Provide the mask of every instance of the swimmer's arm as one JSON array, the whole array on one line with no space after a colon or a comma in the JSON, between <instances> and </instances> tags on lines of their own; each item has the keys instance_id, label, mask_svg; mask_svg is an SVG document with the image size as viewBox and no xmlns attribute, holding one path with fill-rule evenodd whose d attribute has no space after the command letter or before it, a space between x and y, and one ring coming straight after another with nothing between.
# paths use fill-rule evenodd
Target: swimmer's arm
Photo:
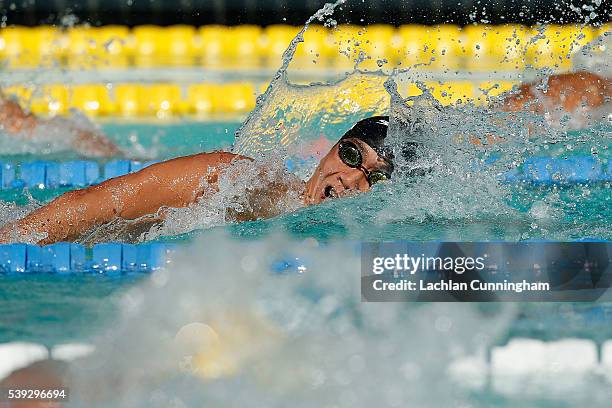
<instances>
[{"instance_id":1,"label":"swimmer's arm","mask_svg":"<svg viewBox=\"0 0 612 408\"><path fill-rule=\"evenodd\" d=\"M206 187L202 184L202 178L215 188L220 171L233 160L245 158L226 152L213 152L178 158L150 166L138 172L115 178L86 189L68 192L30 214L14 224L0 229L0 242L12 240L11 233L16 230L20 236L31 236L48 235L38 243L46 244L61 241L73 240L95 227L110 222L116 218L135 219L146 215L155 214L164 207L184 207L196 201L204 192Z\"/></svg>"},{"instance_id":2,"label":"swimmer's arm","mask_svg":"<svg viewBox=\"0 0 612 408\"><path fill-rule=\"evenodd\" d=\"M26 112L17 102L7 97L0 92L0 129L13 137L27 140L33 138L35 128L50 122L36 116L30 112ZM80 128L67 122L66 131L66 137L72 136L70 143L75 150L87 156L102 157L108 157L122 155L121 150L111 141L104 135L94 131Z\"/></svg>"},{"instance_id":3,"label":"swimmer's arm","mask_svg":"<svg viewBox=\"0 0 612 408\"><path fill-rule=\"evenodd\" d=\"M33 115L24 111L18 103L5 96L4 94L0 93L0 128L9 134L13 135L30 131L37 125L37 118Z\"/></svg>"}]
</instances>

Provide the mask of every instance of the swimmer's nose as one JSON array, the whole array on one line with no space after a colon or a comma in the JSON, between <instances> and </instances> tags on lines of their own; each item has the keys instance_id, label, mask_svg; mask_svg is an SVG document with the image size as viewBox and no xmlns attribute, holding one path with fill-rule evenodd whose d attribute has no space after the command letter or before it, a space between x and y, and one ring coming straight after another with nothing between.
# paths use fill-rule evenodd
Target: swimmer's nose
<instances>
[{"instance_id":1,"label":"swimmer's nose","mask_svg":"<svg viewBox=\"0 0 612 408\"><path fill-rule=\"evenodd\" d=\"M338 177L340 182L346 190L363 190L364 183L367 187L367 181L363 172L357 169L350 172L345 173L341 176Z\"/></svg>"}]
</instances>

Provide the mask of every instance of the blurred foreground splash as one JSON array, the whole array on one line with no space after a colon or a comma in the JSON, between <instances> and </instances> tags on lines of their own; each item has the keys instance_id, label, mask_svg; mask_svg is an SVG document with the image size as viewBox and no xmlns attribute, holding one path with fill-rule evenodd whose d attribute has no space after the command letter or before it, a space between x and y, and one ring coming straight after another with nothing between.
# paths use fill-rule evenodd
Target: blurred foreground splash
<instances>
[{"instance_id":1,"label":"blurred foreground splash","mask_svg":"<svg viewBox=\"0 0 612 408\"><path fill-rule=\"evenodd\" d=\"M143 283L129 290L121 300L116 324L96 341L96 353L74 363L70 372L71 407L185 407L200 406L333 407L478 407L504 402L512 406L605 406L611 395L610 379L596 372L558 371L559 361L543 371L520 374L530 356L517 354L510 366L493 374L485 362L488 349L504 341L510 326L522 310L517 304L429 303L361 303L359 282L360 256L354 244L338 243L323 245L313 239L294 241L284 236L273 236L253 242L238 241L220 233L211 233L184 249L168 269L157 272ZM281 273L271 273L270 264L289 254L304 261L307 267Z\"/></svg>"},{"instance_id":2,"label":"blurred foreground splash","mask_svg":"<svg viewBox=\"0 0 612 408\"><path fill-rule=\"evenodd\" d=\"M169 269L157 272L144 284L131 289L121 301L117 326L99 339L95 354L75 364L72 370L71 406L157 407L218 406L238 407L248 405L279 407L290 405L300 407L327 406L349 407L394 406L464 406L459 401L469 401L466 391L456 385L449 371L451 362L462 356L481 353L503 333L514 314L512 306L489 305L483 308L472 304L409 304L403 303L361 304L359 283L360 257L353 246L339 243L321 248L315 239L290 243L285 237L276 236L250 243L240 242L219 234L212 234L193 245ZM269 266L281 254L290 254L309 261L307 270L302 273L271 274ZM445 393L431 393L431 383Z\"/></svg>"}]
</instances>

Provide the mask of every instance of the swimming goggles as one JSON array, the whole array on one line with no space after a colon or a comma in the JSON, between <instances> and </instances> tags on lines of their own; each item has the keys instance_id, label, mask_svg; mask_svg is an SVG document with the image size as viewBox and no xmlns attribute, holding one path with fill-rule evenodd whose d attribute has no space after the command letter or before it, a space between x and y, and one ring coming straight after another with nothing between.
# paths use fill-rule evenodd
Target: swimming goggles
<instances>
[{"instance_id":1,"label":"swimming goggles","mask_svg":"<svg viewBox=\"0 0 612 408\"><path fill-rule=\"evenodd\" d=\"M363 165L363 157L361 151L354 143L347 141L342 141L339 146L339 156L343 163L352 168L360 169L365 175L370 186L377 183L391 178L391 175L381 170L376 170L368 171Z\"/></svg>"}]
</instances>

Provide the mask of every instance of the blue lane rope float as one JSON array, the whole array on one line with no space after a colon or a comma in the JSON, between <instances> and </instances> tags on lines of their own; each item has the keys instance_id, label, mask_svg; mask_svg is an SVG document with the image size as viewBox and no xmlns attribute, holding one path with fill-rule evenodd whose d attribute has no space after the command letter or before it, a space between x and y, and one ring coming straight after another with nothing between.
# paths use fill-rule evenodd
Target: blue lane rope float
<instances>
[{"instance_id":1,"label":"blue lane rope float","mask_svg":"<svg viewBox=\"0 0 612 408\"><path fill-rule=\"evenodd\" d=\"M172 243L144 243L140 244L106 243L96 244L89 248L79 244L63 242L42 246L19 243L0 245L0 274L32 274L41 273L64 274L98 274L110 276L117 276L133 273L148 273L159 269L169 264L172 256L179 246ZM287 255L271 263L270 267L271 271L279 274L288 273L304 273L307 269L308 260Z\"/></svg>"},{"instance_id":2,"label":"blue lane rope float","mask_svg":"<svg viewBox=\"0 0 612 408\"><path fill-rule=\"evenodd\" d=\"M41 246L20 243L0 245L0 275L31 274L41 273L62 274L95 274L109 276L120 276L128 274L153 272L167 265L171 264L171 260L180 245L175 243L162 243L158 242L135 244L113 243L99 243L90 248L74 243L61 242L49 245ZM281 255L270 263L269 267L271 272L277 274L306 273L312 264L312 259L285 253ZM361 255L362 241L348 241L347 250L352 252L356 256ZM593 238L583 238L572 242L595 242L604 243L609 241ZM532 239L524 242L535 243L547 242L551 243L560 242L537 239ZM428 243L444 244L444 241L432 241ZM400 248L406 243L400 240L398 244ZM501 241L489 241L482 244L488 244Z\"/></svg>"},{"instance_id":3,"label":"blue lane rope float","mask_svg":"<svg viewBox=\"0 0 612 408\"><path fill-rule=\"evenodd\" d=\"M0 163L0 189L21 189L25 188L52 189L60 187L84 187L96 184L106 180L140 170L158 162L154 161L145 162L122 160L110 161L101 166L97 162L89 160L79 160L63 162L44 161L39 160L35 161L22 163L18 165L10 163Z\"/></svg>"},{"instance_id":4,"label":"blue lane rope float","mask_svg":"<svg viewBox=\"0 0 612 408\"><path fill-rule=\"evenodd\" d=\"M101 165L94 161L86 160L79 160L63 162L42 161L38 160L19 164L5 163L0 163L0 188L5 190L26 188L51 189L62 187L74 187L78 188L90 186L115 177L138 171L157 162L153 161L147 162L120 160L111 161ZM532 157L527 159L523 165L512 171L500 175L501 179L507 182L526 182L536 184L579 184L612 181L612 164L604 164L590 156L577 156L564 159L544 157ZM296 168L297 164L293 159L289 159L286 164L289 171Z\"/></svg>"},{"instance_id":5,"label":"blue lane rope float","mask_svg":"<svg viewBox=\"0 0 612 408\"><path fill-rule=\"evenodd\" d=\"M538 185L566 185L594 183L612 181L612 163L605 164L590 156L575 156L566 158L534 157L527 158L523 164L517 168L500 175L500 179L506 182L513 183L523 182Z\"/></svg>"},{"instance_id":6,"label":"blue lane rope float","mask_svg":"<svg viewBox=\"0 0 612 408\"><path fill-rule=\"evenodd\" d=\"M96 244L89 248L79 244L63 242L42 246L19 243L0 245L0 274L32 274L41 273L64 274L98 274L112 276L117 276L133 273L147 273L160 269L171 262L171 257L178 248L178 244L157 242L140 244L106 243ZM307 270L308 261L297 257L287 255L271 263L270 267L271 271L279 274L292 272L301 273Z\"/></svg>"},{"instance_id":7,"label":"blue lane rope float","mask_svg":"<svg viewBox=\"0 0 612 408\"><path fill-rule=\"evenodd\" d=\"M17 243L0 245L0 273L8 274L17 273L54 273L58 274L75 273L96 273L108 275L113 275L134 272L139 273L155 271L169 263L171 256L176 249L176 244L158 242L139 244L105 243L97 244L90 248L78 244L62 242L54 244L43 246Z\"/></svg>"},{"instance_id":8,"label":"blue lane rope float","mask_svg":"<svg viewBox=\"0 0 612 408\"><path fill-rule=\"evenodd\" d=\"M563 159L543 158L545 157L527 159L523 167L523 180L546 184L559 182L571 184L578 183L586 183L597 180L610 180L610 171L612 166L608 165L607 173L603 168L603 165L599 164L595 158L586 156L579 156L577 157L570 157L564 160Z\"/></svg>"}]
</instances>

